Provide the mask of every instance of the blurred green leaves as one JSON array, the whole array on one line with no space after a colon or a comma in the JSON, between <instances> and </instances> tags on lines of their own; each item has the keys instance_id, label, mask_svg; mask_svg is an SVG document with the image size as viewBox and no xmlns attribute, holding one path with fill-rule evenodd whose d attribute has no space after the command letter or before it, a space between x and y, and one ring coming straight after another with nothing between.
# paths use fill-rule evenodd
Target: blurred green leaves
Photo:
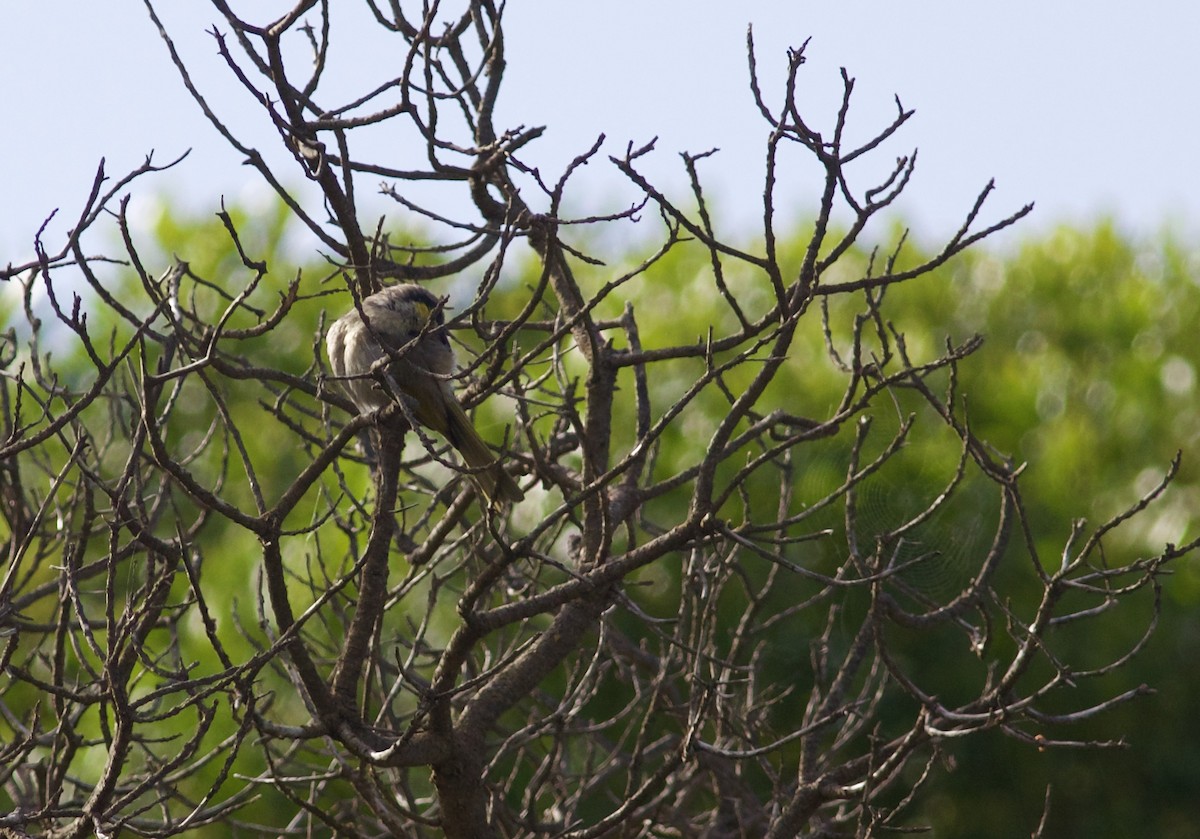
<instances>
[{"instance_id":1,"label":"blurred green leaves","mask_svg":"<svg viewBox=\"0 0 1200 839\"><path fill-rule=\"evenodd\" d=\"M1196 366L1200 357L1200 256L1168 232L1151 241L1133 241L1103 221L1086 230L1063 228L1032 236L1005 251L972 251L924 278L886 290L875 351L882 356L901 334L915 364L981 333L985 344L956 370L967 423L1002 456L1028 464L1021 481L1034 541L1044 563L1053 563L1076 517L1100 524L1155 486L1178 449L1185 455L1179 479L1165 497L1107 542L1106 562L1118 566L1195 536L1200 496ZM1051 826L1088 836L1177 835L1191 801L1186 779L1200 777L1195 710L1200 681L1193 663L1200 654L1200 574L1193 559L1175 565L1159 633L1146 652L1093 691L1091 703L1146 682L1163 692L1081 725L1080 738L1126 739L1129 753L1036 752L995 734L977 738L947 759L958 767L939 778L928 813L939 836L1006 837L1034 829L1047 783L1053 785ZM296 275L306 277L306 294L275 329L244 341L240 354L260 366L317 382L326 366L319 343L325 322L350 305L342 281L325 261L299 247L285 207L227 209L227 217L183 218L165 205L153 225L153 243L138 255L151 273L178 255L198 278L222 278L220 290L195 281L188 286L214 320L255 277L235 248L231 227L249 258L267 265L249 300L263 317L275 310ZM735 332L740 314L711 292L711 259L707 250L694 243L673 249L600 308L599 316L616 320L631 306L646 350ZM970 576L995 527L995 488L967 482L936 515L906 536L900 560L914 563L903 579L912 589L938 597ZM948 486L962 452L956 439L918 425L899 456L857 490L859 540L867 542L907 521ZM831 299L824 325L820 303L812 304L779 378L761 404L804 416L827 417L842 397L847 377L826 345L846 357L848 325L862 310L862 299ZM225 585L211 594L224 642L236 649L243 634L229 630L226 618L255 623L256 568L240 558L258 555L247 534L214 520L203 532L207 562L219 564ZM243 448L268 498L303 469L311 454L296 446L279 446L267 402L277 395L252 387L225 391L226 411L259 420L241 430ZM659 480L695 461L694 447L707 440L754 369L744 364L688 405L654 452L653 467ZM848 433L812 446L812 456L790 465L797 488L784 512L754 498L731 499L722 513L732 520L796 513L837 488L845 475ZM173 444L195 453L191 467L220 485L224 499L247 508L251 501L244 474L205 443L217 406L200 392L180 397L194 402L195 427ZM812 516L811 529L832 534L797 546L791 561L828 571L845 556L845 522L834 507ZM1111 637L1076 637L1066 628L1055 638L1081 662L1110 660L1133 644L1145 627L1108 625ZM656 585L682 569L655 564L636 575L629 593L651 614L672 615L678 584ZM704 372L698 359L683 359L656 366L655 420ZM497 319L520 311L526 287L538 281L537 265L525 260L492 296L488 315ZM872 414L872 446L883 447L918 402L899 389ZM770 310L761 276L730 269L724 278L748 320ZM901 650L953 697L957 679L978 681L979 673L946 672L937 643ZM801 678L809 639L779 637L767 652L778 680ZM133 311L149 310L149 299L132 272L113 268L110 292ZM597 286L645 258L637 241L611 266L579 266L581 283ZM293 548L289 563L345 565L333 537ZM338 497L340 480L360 497L369 483L366 467L348 461L316 491ZM838 263L826 283L863 277L877 256L858 250ZM500 434L508 407L495 398L478 407L477 425L487 437ZM656 498L646 509L649 520L677 521L686 492ZM798 265L808 230L780 245L784 264ZM632 418L634 381L626 370L616 417ZM627 450L635 440L632 419L614 431L613 449ZM119 343L129 325L116 320L90 326ZM283 678L262 682L305 716ZM108 422L130 424L134 405L114 408ZM457 286L436 290L451 295L451 313L468 305ZM899 257L915 263L929 255L907 242ZM230 329L253 329L255 319L240 311ZM879 248L889 254L902 234L897 228ZM732 624L739 619L735 603L720 614ZM778 487L761 487L763 499L778 498ZM756 567L745 574L750 587L764 571ZM518 344L531 347L540 337L521 335ZM1018 549L1008 564L1030 562ZM332 622L326 629L332 639L344 629ZM1135 783L1123 767L1137 767Z\"/></svg>"}]
</instances>

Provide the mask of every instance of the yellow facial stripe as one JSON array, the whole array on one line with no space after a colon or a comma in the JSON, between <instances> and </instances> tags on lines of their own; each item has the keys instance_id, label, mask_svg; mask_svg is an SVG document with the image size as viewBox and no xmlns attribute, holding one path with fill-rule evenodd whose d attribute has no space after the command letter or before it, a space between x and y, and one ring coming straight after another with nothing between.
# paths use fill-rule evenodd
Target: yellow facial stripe
<instances>
[{"instance_id":1,"label":"yellow facial stripe","mask_svg":"<svg viewBox=\"0 0 1200 839\"><path fill-rule=\"evenodd\" d=\"M428 322L431 312L431 308L422 303L414 301L412 305L414 310L418 315L423 323Z\"/></svg>"}]
</instances>

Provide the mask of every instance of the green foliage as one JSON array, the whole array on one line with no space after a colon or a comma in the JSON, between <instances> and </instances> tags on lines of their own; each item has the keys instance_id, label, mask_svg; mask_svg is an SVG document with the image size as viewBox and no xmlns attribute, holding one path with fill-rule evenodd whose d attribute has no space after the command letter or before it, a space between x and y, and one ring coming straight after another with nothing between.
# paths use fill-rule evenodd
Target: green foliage
<instances>
[{"instance_id":1,"label":"green foliage","mask_svg":"<svg viewBox=\"0 0 1200 839\"><path fill-rule=\"evenodd\" d=\"M1105 557L1115 567L1195 537L1200 484L1200 414L1196 410L1196 359L1200 359L1200 266L1195 253L1167 233L1152 241L1134 241L1103 221L1086 231L1063 227L1025 240L1009 251L975 251L920 279L888 290L881 308L916 362L978 333L986 343L956 371L971 428L1001 455L1026 464L1021 483L1040 560L1053 567L1075 519L1104 522L1155 487L1179 450L1184 456L1179 478L1165 497L1115 535ZM1188 709L1200 694L1200 677L1192 663L1200 652L1200 567L1189 559L1174 567L1160 628L1147 650L1103 683L1082 685L1076 694L1098 703L1108 694L1149 683L1162 692L1079 725L1069 736L1127 742L1129 751L1031 750L995 733L970 741L948 755L949 775L936 782L930 818L938 836L1005 837L1034 830L1048 785L1053 787L1049 835L1178 835L1191 803L1181 779L1200 776L1200 760L1188 745L1200 739L1200 724ZM736 326L736 313L704 288L710 253L699 245L675 248L624 291L638 317L642 347L651 348L726 333ZM910 550L936 552L935 560L914 565L908 583L934 592L963 584L989 541L995 525L995 490L969 480L940 514L915 534ZM881 533L925 507L953 476L959 451L952 441L935 431L914 436L886 473L867 481L859 491L860 522ZM821 417L831 411L842 394L846 376L831 359L820 329L810 328L798 335L787 366L764 404ZM664 440L654 464L663 478L687 462L686 447L706 437L725 414L729 401L712 389L692 403ZM1085 666L1109 660L1136 645L1147 625L1109 623L1105 638L1064 626L1053 635L1067 659ZM834 489L845 474L846 439L840 434L798 465L792 515ZM949 699L980 675L945 668L961 654L962 637L922 638L908 652L910 664ZM655 565L639 573L633 594L651 614L670 617L678 606L675 570ZM844 533L836 510L812 517L812 530L831 527L839 536L808 543L794 560L816 570L830 571ZM807 640L778 636L768 646L775 676L784 681L808 678ZM751 321L767 309L760 278L733 270L724 278ZM842 297L830 303L829 334L836 349L861 306ZM677 385L656 381L663 412L701 371L698 361L678 361ZM910 409L904 392L898 392L893 409L871 417L880 446ZM868 272L873 255L856 251L837 264L825 282L854 280ZM1028 575L1028 553L1014 544L1002 573L1017 583ZM652 503L650 517L671 522L687 499L682 494ZM808 234L803 230L781 247L797 266ZM735 522L761 513L750 498L743 510L723 510ZM900 264L930 257L907 242ZM728 399L741 392L736 374L724 382ZM737 621L739 606L732 603L727 620ZM807 593L800 583L792 593L800 601ZM646 255L634 252L627 261L637 265ZM1034 587L1024 586L1026 599L1039 596ZM1148 591L1141 615L1152 613Z\"/></svg>"},{"instance_id":2,"label":"green foliage","mask_svg":"<svg viewBox=\"0 0 1200 839\"><path fill-rule=\"evenodd\" d=\"M943 335L984 334L987 343L959 371L970 423L977 434L1027 466L1021 483L1043 561L1052 564L1073 518L1105 521L1156 485L1177 450L1185 455L1179 478L1164 498L1118 533L1106 557L1115 566L1195 536L1200 485L1195 364L1200 357L1200 336L1194 328L1200 306L1197 255L1167 234L1152 242L1134 242L1103 222L1088 231L1062 228L1024 242L1010 254L976 252L927 278L895 290L887 299L889 317L909 333L936 342ZM1047 783L1053 787L1048 835L1126 836L1133 835L1180 836L1189 804L1179 779L1200 774L1200 761L1188 745L1200 737L1200 725L1188 708L1200 694L1200 679L1194 666L1199 635L1200 570L1193 559L1178 565L1165 593L1168 605L1150 647L1115 676L1124 690L1146 683L1162 691L1154 698L1127 705L1079 727L1077 736L1127 741L1129 751L1032 753L996 735L982 738L954 755L957 767L937 793L938 836L1009 836L1032 829ZM1068 659L1083 665L1131 648L1146 626L1108 624L1108 637L1077 634L1068 626L1055 631ZM969 513L957 526L969 527Z\"/></svg>"},{"instance_id":3,"label":"green foliage","mask_svg":"<svg viewBox=\"0 0 1200 839\"><path fill-rule=\"evenodd\" d=\"M1195 403L1200 270L1195 254L1167 235L1151 243L1132 242L1106 223L1089 230L1060 229L1026 241L1011 253L977 252L915 282L887 290L883 310L917 362L979 332L987 342L956 371L970 426L999 452L1028 463L1022 484L1041 560L1052 565L1075 517L1104 521L1154 486L1177 449L1195 456L1200 429ZM1200 575L1193 561L1177 566L1159 633L1146 651L1102 686L1109 696L1143 682L1162 687L1160 696L1125 706L1080 728L1080 738L1127 739L1129 752L1035 752L997 734L974 739L947 757L955 769L936 781L928 812L939 836L1007 837L1032 831L1047 783L1053 786L1049 835L1186 835L1191 779L1200 776L1195 698L1200 695L1200 676L1193 664L1200 652ZM625 286L647 350L735 329L738 312L708 292L709 251L694 245L676 248ZM953 479L960 449L935 432L914 435L904 452L858 491L865 541L921 510ZM814 416L828 415L841 398L846 376L827 350L826 338L844 355L849 320L861 309L840 298L829 307L825 332L815 303L786 368L762 405ZM919 590L962 584L994 528L995 499L968 481L951 504L913 535L910 551L935 550L938 560L916 565L906 581ZM205 561L219 564L225 585L209 597L223 645L245 655L248 636L237 627L257 624L257 550L246 534L214 519L204 532ZM303 298L266 337L246 337L242 356L266 367L315 380L325 366L318 344L328 312L340 313L348 302L344 294ZM278 304L293 277L332 274L327 265L290 263L288 215L282 206L269 213L229 212L246 253L269 264L251 299L265 317ZM147 265L184 253L198 277L250 276L222 220L180 218L167 210L154 227L158 252L142 254ZM1134 521L1110 547L1107 561L1116 566L1192 536L1200 476L1194 457L1186 457L1178 484L1144 518ZM814 446L810 459L790 466L796 485L788 511L766 508L753 493L729 501L722 515L738 523L801 513L835 490L844 476L849 445L846 433ZM272 396L255 389L224 393L230 414L263 418L238 441L266 494L290 482L311 459L305 449L277 446L273 414L254 405ZM655 478L668 477L690 462L689 447L709 436L752 371L744 365L689 405L654 452ZM254 503L248 477L208 439L221 405L190 383L195 425L174 444L195 454L190 467L243 509ZM796 546L790 561L827 572L837 565L847 535L837 509L814 509L808 528L834 534ZM670 617L678 607L678 585L661 582L685 571L652 565L635 575L629 593L649 614ZM1111 637L1061 637L1078 661L1105 660L1136 642L1144 626L1115 627ZM770 637L771 674L779 683L808 678L807 639ZM901 652L952 698L960 680L980 677L941 667L943 649L927 638ZM653 421L704 371L699 361L687 359L659 366ZM348 567L347 546L325 536L286 557L295 564L328 564L331 579ZM759 278L733 271L725 278L750 321L769 309ZM888 409L872 417L872 446L883 447L910 411L908 394L897 392ZM125 307L148 314L151 302L131 272L115 270L110 291ZM525 286L539 281L533 263L494 298L493 318L519 311ZM369 476L362 464L348 464L311 492L337 495L340 479L361 495ZM305 714L286 679L265 670L256 675L278 705L294 704L297 724ZM682 491L653 500L646 518L677 521L687 496ZM215 289L194 282L189 288L216 323L230 301ZM856 251L841 262L826 283L864 275L872 255ZM497 398L480 407L477 424L486 436L504 427L504 405ZM124 404L95 419L97 428L130 426L136 406ZM615 416L632 417L635 382L627 370ZM127 322L92 324L117 347L130 336ZM39 697L10 693L4 700L21 718ZM244 814L272 823L273 792ZM253 749L242 749L237 772L243 777L257 774ZM216 764L185 793L198 798L221 770ZM632 420L614 433L614 449L633 445ZM624 688L616 676L602 699L618 707ZM167 530L197 514L183 499ZM187 737L181 717L164 726L163 737ZM797 265L807 233L783 245ZM742 605L721 603L723 619L736 622ZM256 323L239 313L226 328L250 330ZM90 737L105 721L86 718L77 727ZM113 436L108 452L116 472L123 453ZM211 730L213 743L232 737L234 730ZM173 599L186 600L187 582L180 578ZM1008 565L1032 560L1014 547ZM589 278L584 283L612 279L612 267ZM534 346L537 335L518 337L519 348ZM895 340L884 327L877 352ZM211 656L208 643L182 649ZM644 254L629 253L628 265L639 265ZM325 629L333 639L345 628L331 624ZM790 594L807 596L802 582Z\"/></svg>"}]
</instances>

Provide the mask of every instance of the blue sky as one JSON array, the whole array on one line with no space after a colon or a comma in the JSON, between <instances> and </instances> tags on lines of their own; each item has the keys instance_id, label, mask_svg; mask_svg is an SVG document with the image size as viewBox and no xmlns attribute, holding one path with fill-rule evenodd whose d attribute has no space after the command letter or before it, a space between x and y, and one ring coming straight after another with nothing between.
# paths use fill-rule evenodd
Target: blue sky
<instances>
[{"instance_id":1,"label":"blue sky","mask_svg":"<svg viewBox=\"0 0 1200 839\"><path fill-rule=\"evenodd\" d=\"M805 114L816 127L831 126L841 91L840 66L857 79L850 134L864 139L892 116L895 94L917 115L874 159L878 170L919 147L917 173L898 209L923 238L950 234L989 177L997 180L989 220L1036 201L1035 215L1019 228L1026 233L1109 214L1135 233L1153 233L1167 223L1193 234L1200 226L1200 168L1194 151L1200 120L1195 91L1200 84L1200 4L1181 2L1006 3L920 2L756 2L511 0L506 29L509 69L498 115L505 124L547 125L547 133L523 157L551 177L603 132L608 154L659 137L646 171L679 197L685 186L677 152L722 149L703 169L727 229L752 231L760 211L763 142L766 130L748 95L745 32L753 24L766 96L778 99L785 50L811 37L802 78ZM113 176L136 166L151 149L161 161L192 149L179 169L134 186L134 211L162 192L201 212L216 211L221 195L237 200L261 194L254 175L204 120L183 89L141 2L98 4L45 0L7 9L0 97L9 116L0 163L0 263L27 257L35 228L57 206L61 217L49 231L62 233L78 211L102 156ZM207 3L175 1L160 9L209 100L249 142L267 150L277 143L273 130L230 77L205 30L219 20ZM347 28L337 84L346 90L385 78L397 48L360 27L358 4L334 3ZM574 206L590 213L627 205L635 193L603 156L583 173ZM814 205L817 173L793 156L778 195L783 211L802 215ZM359 184L366 211L396 213L368 178ZM287 3L241 3L267 18ZM862 185L876 172L866 165Z\"/></svg>"}]
</instances>

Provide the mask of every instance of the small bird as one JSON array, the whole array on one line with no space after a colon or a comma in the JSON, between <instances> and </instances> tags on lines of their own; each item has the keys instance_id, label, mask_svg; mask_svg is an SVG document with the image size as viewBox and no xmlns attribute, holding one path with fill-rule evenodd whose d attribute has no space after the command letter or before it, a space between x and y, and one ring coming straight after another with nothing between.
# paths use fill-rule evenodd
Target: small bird
<instances>
[{"instance_id":1,"label":"small bird","mask_svg":"<svg viewBox=\"0 0 1200 839\"><path fill-rule=\"evenodd\" d=\"M332 323L325 337L326 347L333 373L340 378L348 394L362 413L387 407L395 396L402 398L410 413L420 424L442 435L461 454L480 490L492 501L502 498L516 502L524 498L523 492L481 439L454 394L448 378L455 368L454 354L444 328L444 319L437 299L429 290L414 284L398 284L362 299L364 319L355 308ZM385 387L371 370L376 363L389 357L385 346L400 356L383 369Z\"/></svg>"}]
</instances>

